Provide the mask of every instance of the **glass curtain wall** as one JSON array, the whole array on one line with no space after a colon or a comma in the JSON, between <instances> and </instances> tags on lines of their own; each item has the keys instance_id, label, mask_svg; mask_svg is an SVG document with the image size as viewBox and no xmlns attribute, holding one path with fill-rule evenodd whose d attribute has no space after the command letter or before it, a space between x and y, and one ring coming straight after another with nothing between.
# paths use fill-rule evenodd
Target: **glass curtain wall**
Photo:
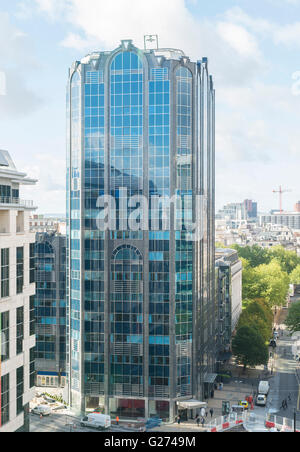
<instances>
[{"instance_id":1,"label":"glass curtain wall","mask_svg":"<svg viewBox=\"0 0 300 452\"><path fill-rule=\"evenodd\" d=\"M85 248L84 267L85 292L84 311L84 356L85 394L104 394L104 346L105 342L104 329L104 299L105 295L104 284L104 254L105 232L97 230L96 220L100 210L97 207L97 199L104 194L105 183L104 172L105 165L104 148L104 122L105 118L104 109L104 84L102 71L87 71L85 77L85 91L84 95L85 101L84 163L85 167L84 188L84 228L85 232L84 241Z\"/></svg>"},{"instance_id":2,"label":"glass curtain wall","mask_svg":"<svg viewBox=\"0 0 300 452\"><path fill-rule=\"evenodd\" d=\"M192 394L192 355L193 323L193 242L189 240L189 235L186 227L193 218L193 193L192 189L193 185L192 174L193 169L192 162L192 110L193 106L192 97L193 88L192 83L192 73L186 68L181 67L176 73L176 115L177 129L176 131L177 147L176 164L177 162L176 195L180 198L182 210L177 215L177 219L182 221L181 227L176 230L176 285L175 294L176 316L176 347L177 369L177 388L176 395L180 397Z\"/></svg>"},{"instance_id":3,"label":"glass curtain wall","mask_svg":"<svg viewBox=\"0 0 300 452\"><path fill-rule=\"evenodd\" d=\"M155 197L170 197L170 85L168 68L151 70L151 79L149 83L149 188L151 215L150 221L156 224L155 230L149 232L149 396L170 398L170 265L170 230L164 230L162 218L162 203L156 211L154 207ZM150 222L149 229L153 226ZM156 407L152 410L156 413Z\"/></svg>"}]
</instances>

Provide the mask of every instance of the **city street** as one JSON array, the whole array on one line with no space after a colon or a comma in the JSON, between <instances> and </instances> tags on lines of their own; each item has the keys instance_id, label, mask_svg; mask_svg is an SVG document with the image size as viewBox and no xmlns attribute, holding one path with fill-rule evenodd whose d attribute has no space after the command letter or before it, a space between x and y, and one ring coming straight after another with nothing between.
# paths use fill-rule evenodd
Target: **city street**
<instances>
[{"instance_id":1,"label":"city street","mask_svg":"<svg viewBox=\"0 0 300 452\"><path fill-rule=\"evenodd\" d=\"M297 409L297 418L300 422L299 401L299 383L296 374L296 370L299 365L293 358L292 347L293 342L286 332L284 335L278 342L276 353L275 368L276 373L274 377L271 381L271 388L269 398L270 408L273 408L279 411L278 415L292 419L294 415L294 409ZM288 409L282 409L282 400L287 400L288 404ZM289 402L289 395L291 399Z\"/></svg>"},{"instance_id":2,"label":"city street","mask_svg":"<svg viewBox=\"0 0 300 452\"><path fill-rule=\"evenodd\" d=\"M299 404L300 394L299 383L297 378L296 371L300 364L293 359L292 349L293 341L283 323L287 313L287 309L283 309L278 317L277 326L283 331L277 342L276 350L270 364L273 371L274 376L269 380L270 384L270 390L266 407L255 407L254 411L257 421L256 429L263 429L267 414L271 409L278 416L292 420L294 419L294 411L296 408L296 418L300 428L300 408ZM287 400L288 405L286 409L281 408L283 400Z\"/></svg>"},{"instance_id":3,"label":"city street","mask_svg":"<svg viewBox=\"0 0 300 452\"><path fill-rule=\"evenodd\" d=\"M30 432L37 433L46 433L51 432L57 433L66 432L76 432L80 433L91 432L97 432L96 430L85 428L81 428L78 420L71 417L66 414L62 413L54 413L47 417L41 418L36 415L31 414L30 421Z\"/></svg>"}]
</instances>

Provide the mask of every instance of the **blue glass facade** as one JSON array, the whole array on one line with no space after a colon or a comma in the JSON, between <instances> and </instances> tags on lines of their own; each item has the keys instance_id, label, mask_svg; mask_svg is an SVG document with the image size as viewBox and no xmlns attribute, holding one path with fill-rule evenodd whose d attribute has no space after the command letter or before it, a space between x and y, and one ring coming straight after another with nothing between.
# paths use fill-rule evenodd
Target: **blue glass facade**
<instances>
[{"instance_id":1,"label":"blue glass facade","mask_svg":"<svg viewBox=\"0 0 300 452\"><path fill-rule=\"evenodd\" d=\"M52 381L54 386L61 386L63 383L61 377L66 373L66 259L66 237L55 233L37 233L36 242L34 246L35 268L36 294L31 301L34 303L35 311L36 345L36 366L37 376L41 375L56 376Z\"/></svg>"},{"instance_id":2,"label":"blue glass facade","mask_svg":"<svg viewBox=\"0 0 300 452\"><path fill-rule=\"evenodd\" d=\"M74 64L70 72L68 104L69 131L68 164L69 269L68 274L69 300L70 393L72 406L80 411L101 406L106 412L123 417L160 416L168 420L176 416L178 399L204 396L204 374L214 369L214 343L211 335L203 331L207 326L214 335L213 315L215 298L210 299L214 284L212 212L214 208L214 129L214 93L206 62L192 63L178 51L159 57L154 51L142 51L134 47L130 41L123 41L121 46L113 52L95 53ZM99 231L99 196L111 195L116 207L112 217L115 228ZM206 236L192 239L189 228L196 216L196 195L204 197L208 207L201 219ZM151 213L147 219L136 211L140 194L147 199ZM127 220L137 215L137 228L130 228ZM176 196L178 201L164 208L166 200ZM206 120L207 127L205 144L203 129ZM167 221L165 212L176 215ZM208 85L204 86L203 73L207 77ZM154 210L158 199L165 199ZM204 88L207 97L204 105Z\"/></svg>"}]
</instances>

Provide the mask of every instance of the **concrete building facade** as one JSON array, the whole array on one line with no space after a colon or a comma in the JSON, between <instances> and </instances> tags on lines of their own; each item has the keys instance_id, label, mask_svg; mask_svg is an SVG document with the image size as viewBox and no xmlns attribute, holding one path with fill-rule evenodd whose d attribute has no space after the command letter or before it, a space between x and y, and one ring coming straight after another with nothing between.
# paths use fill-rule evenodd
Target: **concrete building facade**
<instances>
[{"instance_id":1,"label":"concrete building facade","mask_svg":"<svg viewBox=\"0 0 300 452\"><path fill-rule=\"evenodd\" d=\"M242 312L242 262L239 260L237 251L230 249L223 249L221 248L216 250L216 282L219 313L218 353L220 362L222 358L230 349L232 336L235 330Z\"/></svg>"},{"instance_id":2,"label":"concrete building facade","mask_svg":"<svg viewBox=\"0 0 300 452\"><path fill-rule=\"evenodd\" d=\"M35 358L34 303L35 286L34 281L34 246L35 236L29 231L29 212L34 209L33 202L20 200L20 185L32 185L36 182L17 170L8 152L0 150L0 251L1 281L0 292L0 377L1 381L0 390L0 432L29 431L29 403L34 396L34 378L35 374L34 363Z\"/></svg>"}]
</instances>

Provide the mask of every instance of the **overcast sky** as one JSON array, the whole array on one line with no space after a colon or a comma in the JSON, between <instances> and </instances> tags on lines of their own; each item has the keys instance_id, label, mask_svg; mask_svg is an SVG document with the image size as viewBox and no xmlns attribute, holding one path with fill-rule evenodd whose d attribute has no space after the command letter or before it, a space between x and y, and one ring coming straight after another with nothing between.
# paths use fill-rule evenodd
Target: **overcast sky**
<instances>
[{"instance_id":1,"label":"overcast sky","mask_svg":"<svg viewBox=\"0 0 300 452\"><path fill-rule=\"evenodd\" d=\"M159 34L160 46L180 48L194 60L205 56L209 58L209 67L215 81L217 103L216 154L217 209L229 202L239 202L248 197L258 201L260 212L278 207L278 197L271 192L280 185L293 191L284 196L284 208L289 211L300 197L300 0L129 0L0 0L0 148L10 152L18 167L39 180L37 188L24 188L24 197L36 200L40 213L63 213L65 209L65 91L68 69L72 62L95 50L111 50L117 47L122 39L132 38L136 46L143 46L143 34ZM4 95L4 77L7 82Z\"/></svg>"}]
</instances>

